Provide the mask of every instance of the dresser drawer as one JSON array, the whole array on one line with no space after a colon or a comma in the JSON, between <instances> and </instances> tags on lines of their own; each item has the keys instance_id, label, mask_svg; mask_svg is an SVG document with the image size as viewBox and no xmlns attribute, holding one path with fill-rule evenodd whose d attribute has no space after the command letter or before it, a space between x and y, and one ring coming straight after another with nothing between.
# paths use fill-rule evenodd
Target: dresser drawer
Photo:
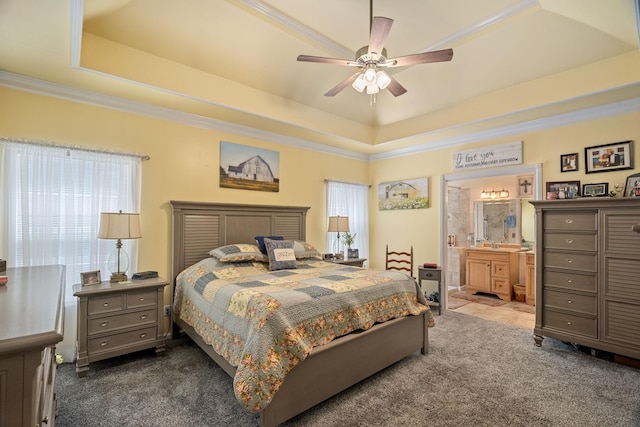
<instances>
[{"instance_id":1,"label":"dresser drawer","mask_svg":"<svg viewBox=\"0 0 640 427\"><path fill-rule=\"evenodd\" d=\"M575 334L583 335L593 338L597 338L597 318L587 318L575 315L548 310L543 313L544 321L543 327L546 327L560 330Z\"/></svg>"},{"instance_id":2,"label":"dresser drawer","mask_svg":"<svg viewBox=\"0 0 640 427\"><path fill-rule=\"evenodd\" d=\"M544 226L545 230L554 229L566 231L576 231L580 230L587 231L593 231L597 230L597 216L595 211L591 212L549 212L544 214Z\"/></svg>"},{"instance_id":3,"label":"dresser drawer","mask_svg":"<svg viewBox=\"0 0 640 427\"><path fill-rule=\"evenodd\" d=\"M129 313L97 318L92 318L88 320L88 334L92 336L96 334L134 326L141 326L145 324L154 323L157 321L157 311L155 308L142 311Z\"/></svg>"},{"instance_id":4,"label":"dresser drawer","mask_svg":"<svg viewBox=\"0 0 640 427\"><path fill-rule=\"evenodd\" d=\"M128 309L145 307L150 306L155 306L157 303L157 290L154 289L141 292L131 292L126 294L126 308Z\"/></svg>"},{"instance_id":5,"label":"dresser drawer","mask_svg":"<svg viewBox=\"0 0 640 427\"><path fill-rule=\"evenodd\" d=\"M548 248L576 250L597 251L597 238L596 234L582 234L560 233L545 233L544 238L544 247Z\"/></svg>"},{"instance_id":6,"label":"dresser drawer","mask_svg":"<svg viewBox=\"0 0 640 427\"><path fill-rule=\"evenodd\" d=\"M148 342L155 342L156 336L156 325L124 333L93 338L88 340L88 354L91 355L105 351L109 351L121 347Z\"/></svg>"},{"instance_id":7,"label":"dresser drawer","mask_svg":"<svg viewBox=\"0 0 640 427\"><path fill-rule=\"evenodd\" d=\"M545 270L543 274L543 286L552 286L570 289L593 292L597 292L597 276L595 275L578 274L570 272L563 272L547 271Z\"/></svg>"},{"instance_id":8,"label":"dresser drawer","mask_svg":"<svg viewBox=\"0 0 640 427\"><path fill-rule=\"evenodd\" d=\"M566 252L558 252L547 250L544 254L544 267L553 267L570 269L583 271L596 272L597 270L597 254L582 254Z\"/></svg>"},{"instance_id":9,"label":"dresser drawer","mask_svg":"<svg viewBox=\"0 0 640 427\"><path fill-rule=\"evenodd\" d=\"M597 314L597 301L596 296L582 295L546 289L544 292L544 300L545 308L554 308L573 311L594 316Z\"/></svg>"},{"instance_id":10,"label":"dresser drawer","mask_svg":"<svg viewBox=\"0 0 640 427\"><path fill-rule=\"evenodd\" d=\"M124 309L124 300L122 294L113 295L102 297L93 297L88 300L88 315L92 315L99 314L108 313L116 311L120 311Z\"/></svg>"}]
</instances>

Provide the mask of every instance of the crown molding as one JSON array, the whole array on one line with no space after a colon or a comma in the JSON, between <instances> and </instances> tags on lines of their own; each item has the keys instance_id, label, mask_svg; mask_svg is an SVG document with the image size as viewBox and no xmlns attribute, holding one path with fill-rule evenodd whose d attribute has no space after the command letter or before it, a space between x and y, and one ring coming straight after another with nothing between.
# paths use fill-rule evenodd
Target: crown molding
<instances>
[{"instance_id":1,"label":"crown molding","mask_svg":"<svg viewBox=\"0 0 640 427\"><path fill-rule=\"evenodd\" d=\"M477 132L472 132L451 138L442 139L408 148L397 149L369 155L258 129L171 109L98 93L0 70L0 86L85 104L144 116L211 130L234 134L304 149L362 161L377 161L411 155L446 148L522 134L585 121L640 111L640 98L636 98L529 121L522 122Z\"/></svg>"},{"instance_id":2,"label":"crown molding","mask_svg":"<svg viewBox=\"0 0 640 427\"><path fill-rule=\"evenodd\" d=\"M369 161L376 161L446 148L518 135L524 133L533 132L566 125L640 111L640 97L621 101L583 109L538 119L516 123L511 125L496 127L482 131L466 133L462 135L402 149L392 150L381 153L369 155ZM496 119L495 116L481 121ZM439 132L446 129L438 129ZM520 113L518 111L510 114Z\"/></svg>"},{"instance_id":3,"label":"crown molding","mask_svg":"<svg viewBox=\"0 0 640 427\"><path fill-rule=\"evenodd\" d=\"M257 129L167 108L134 101L50 82L0 70L0 86L85 104L177 123L190 126L239 135L262 140L353 159L363 161L368 161L368 155L292 137Z\"/></svg>"}]
</instances>

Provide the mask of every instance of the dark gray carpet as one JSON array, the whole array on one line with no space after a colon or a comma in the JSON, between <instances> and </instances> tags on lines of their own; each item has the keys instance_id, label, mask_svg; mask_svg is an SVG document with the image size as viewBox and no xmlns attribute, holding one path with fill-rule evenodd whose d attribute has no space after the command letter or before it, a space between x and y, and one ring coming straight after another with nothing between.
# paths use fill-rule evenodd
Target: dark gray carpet
<instances>
[{"instance_id":1,"label":"dark gray carpet","mask_svg":"<svg viewBox=\"0 0 640 427\"><path fill-rule=\"evenodd\" d=\"M430 330L430 353L426 356L415 354L344 392L287 422L286 426L589 426L640 427L640 370L591 356L557 340L545 339L541 348L534 346L531 331L448 311L436 319L437 325ZM56 385L59 401L58 427L126 426L257 426L257 417L245 411L235 400L232 390L232 380L196 346L183 338L163 357L157 358L152 350L92 364L87 380L78 379L72 364L59 366Z\"/></svg>"}]
</instances>

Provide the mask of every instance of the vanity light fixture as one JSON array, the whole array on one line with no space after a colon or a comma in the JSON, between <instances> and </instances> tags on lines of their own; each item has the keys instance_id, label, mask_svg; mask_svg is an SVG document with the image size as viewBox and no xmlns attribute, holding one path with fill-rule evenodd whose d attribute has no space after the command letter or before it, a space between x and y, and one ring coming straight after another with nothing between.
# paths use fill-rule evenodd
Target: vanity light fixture
<instances>
[{"instance_id":1,"label":"vanity light fixture","mask_svg":"<svg viewBox=\"0 0 640 427\"><path fill-rule=\"evenodd\" d=\"M481 200L482 199L505 199L509 197L509 192L503 188L501 191L496 191L493 189L489 191L483 189L480 195Z\"/></svg>"}]
</instances>

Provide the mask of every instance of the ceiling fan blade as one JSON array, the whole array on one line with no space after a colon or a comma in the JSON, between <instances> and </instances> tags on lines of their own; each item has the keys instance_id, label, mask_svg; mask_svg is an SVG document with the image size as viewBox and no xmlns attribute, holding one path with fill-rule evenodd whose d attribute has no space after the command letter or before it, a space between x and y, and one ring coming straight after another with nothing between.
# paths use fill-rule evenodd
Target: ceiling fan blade
<instances>
[{"instance_id":1,"label":"ceiling fan blade","mask_svg":"<svg viewBox=\"0 0 640 427\"><path fill-rule=\"evenodd\" d=\"M330 97L334 96L348 86L352 84L361 73L362 72L358 71L344 80L324 94L324 96Z\"/></svg>"},{"instance_id":2,"label":"ceiling fan blade","mask_svg":"<svg viewBox=\"0 0 640 427\"><path fill-rule=\"evenodd\" d=\"M384 66L389 67L393 67L406 66L425 63L442 62L450 61L453 56L453 49L443 49L445 50L434 51L398 57L389 59L385 62Z\"/></svg>"},{"instance_id":3,"label":"ceiling fan blade","mask_svg":"<svg viewBox=\"0 0 640 427\"><path fill-rule=\"evenodd\" d=\"M391 81L389 84L386 89L390 92L396 97L402 95L407 92L407 89L402 86L394 77L390 76Z\"/></svg>"},{"instance_id":4,"label":"ceiling fan blade","mask_svg":"<svg viewBox=\"0 0 640 427\"><path fill-rule=\"evenodd\" d=\"M384 17L373 17L371 26L370 41L369 39L368 53L377 52L375 53L381 54L386 40L390 31L392 25L394 21L392 19Z\"/></svg>"},{"instance_id":5,"label":"ceiling fan blade","mask_svg":"<svg viewBox=\"0 0 640 427\"><path fill-rule=\"evenodd\" d=\"M297 57L297 61L304 62L322 63L342 65L353 65L353 61L351 61L344 59L332 58L315 56L307 55L300 55Z\"/></svg>"}]
</instances>

